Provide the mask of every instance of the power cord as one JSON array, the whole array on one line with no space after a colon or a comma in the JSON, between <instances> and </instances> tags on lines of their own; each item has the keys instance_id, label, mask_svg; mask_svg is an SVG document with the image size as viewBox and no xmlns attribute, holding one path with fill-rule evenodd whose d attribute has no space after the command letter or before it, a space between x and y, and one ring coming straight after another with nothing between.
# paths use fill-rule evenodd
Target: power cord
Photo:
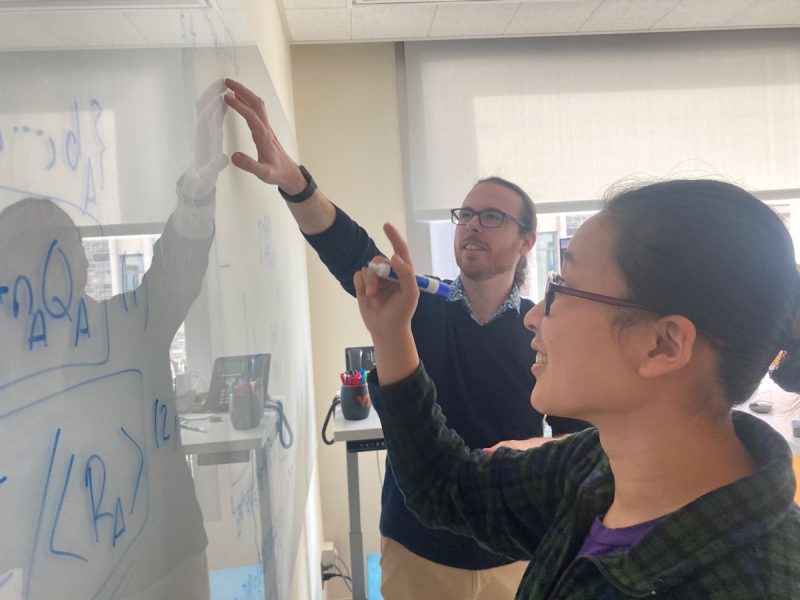
<instances>
[{"instance_id":1,"label":"power cord","mask_svg":"<svg viewBox=\"0 0 800 600\"><path fill-rule=\"evenodd\" d=\"M283 403L279 400L274 400L268 396L264 399L264 409L275 410L278 414L278 420L277 427L279 438L281 445L285 450L292 446L294 439L293 432L287 419L286 418Z\"/></svg>"},{"instance_id":2,"label":"power cord","mask_svg":"<svg viewBox=\"0 0 800 600\"><path fill-rule=\"evenodd\" d=\"M341 402L339 393L333 399L325 418L321 432L322 440L326 445L334 445L334 439L327 439L327 429L331 418L337 405Z\"/></svg>"},{"instance_id":3,"label":"power cord","mask_svg":"<svg viewBox=\"0 0 800 600\"><path fill-rule=\"evenodd\" d=\"M333 564L324 568L322 573L323 587L325 582L331 579L338 577L343 580L348 591L352 593L352 580L350 576L344 574L338 566Z\"/></svg>"},{"instance_id":4,"label":"power cord","mask_svg":"<svg viewBox=\"0 0 800 600\"><path fill-rule=\"evenodd\" d=\"M334 558L335 562L341 563L341 565L344 569L345 573L349 580L350 577L351 579L351 574L349 568L345 562L339 557L338 553L336 553Z\"/></svg>"}]
</instances>

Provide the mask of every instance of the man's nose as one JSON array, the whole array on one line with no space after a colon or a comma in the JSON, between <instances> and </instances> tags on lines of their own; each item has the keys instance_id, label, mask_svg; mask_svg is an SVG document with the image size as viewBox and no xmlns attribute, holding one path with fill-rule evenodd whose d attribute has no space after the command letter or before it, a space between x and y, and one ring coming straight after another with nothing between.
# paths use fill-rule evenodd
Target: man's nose
<instances>
[{"instance_id":1,"label":"man's nose","mask_svg":"<svg viewBox=\"0 0 800 600\"><path fill-rule=\"evenodd\" d=\"M480 219L480 215L474 214L467 224L467 228L472 231L479 231L481 228Z\"/></svg>"}]
</instances>

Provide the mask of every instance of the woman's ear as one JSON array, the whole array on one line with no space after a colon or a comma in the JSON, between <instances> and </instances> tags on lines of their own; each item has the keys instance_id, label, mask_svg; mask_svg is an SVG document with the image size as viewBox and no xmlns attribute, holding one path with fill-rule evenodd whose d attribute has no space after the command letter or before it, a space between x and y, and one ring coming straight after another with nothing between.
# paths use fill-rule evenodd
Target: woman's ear
<instances>
[{"instance_id":1,"label":"woman's ear","mask_svg":"<svg viewBox=\"0 0 800 600\"><path fill-rule=\"evenodd\" d=\"M687 365L691 360L697 338L696 328L690 320L680 315L667 315L649 324L650 328L649 344L646 354L641 360L638 371L641 376L650 378L666 375L679 370Z\"/></svg>"}]
</instances>

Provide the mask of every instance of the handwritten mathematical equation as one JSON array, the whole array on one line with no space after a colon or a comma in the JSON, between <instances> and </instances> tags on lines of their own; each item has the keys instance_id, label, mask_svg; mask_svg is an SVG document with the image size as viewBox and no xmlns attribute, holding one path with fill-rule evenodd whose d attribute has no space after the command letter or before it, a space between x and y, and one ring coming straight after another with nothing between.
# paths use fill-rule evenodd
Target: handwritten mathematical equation
<instances>
[{"instance_id":1,"label":"handwritten mathematical equation","mask_svg":"<svg viewBox=\"0 0 800 600\"><path fill-rule=\"evenodd\" d=\"M202 18L194 19L198 12L180 12L180 19L181 35L183 42L195 49L199 47L198 40L203 40L210 36L216 54L232 61L238 74L239 70L236 54L236 41L230 29L216 10L201 10ZM201 21L202 25L196 25L196 21ZM208 31L200 32L200 27Z\"/></svg>"},{"instance_id":2,"label":"handwritten mathematical equation","mask_svg":"<svg viewBox=\"0 0 800 600\"><path fill-rule=\"evenodd\" d=\"M147 525L151 507L149 466L164 452L182 452L178 439L177 416L174 409L156 398L152 402L154 418L147 433L141 430L142 418L137 418L135 409L114 424L103 421L102 433L89 439L82 430L72 425L58 426L48 434L44 432L41 460L37 460L44 468L42 474L21 475L16 478L0 477L0 498L15 487L38 489L38 497L30 501L32 522L30 527L33 545L26 574L28 586L37 586L45 574L57 576L51 569L63 570L66 559L74 564L96 565L85 575L99 577L89 587L106 585L104 580ZM80 398L107 392L110 388L93 392L82 390ZM126 398L119 404L130 408L131 398ZM120 410L118 406L106 414ZM59 559L52 563L47 557Z\"/></svg>"},{"instance_id":3,"label":"handwritten mathematical equation","mask_svg":"<svg viewBox=\"0 0 800 600\"><path fill-rule=\"evenodd\" d=\"M30 277L24 274L13 275L4 281L0 273L0 307L8 306L13 320L27 319L29 323L27 330L27 347L29 351L39 346L48 347L48 325L63 320L71 323L74 333L71 344L76 348L82 340L92 338L85 297L77 295L83 290L76 290L73 281L73 270L69 259L58 239L52 239L43 260L39 278L32 281Z\"/></svg>"},{"instance_id":4,"label":"handwritten mathematical equation","mask_svg":"<svg viewBox=\"0 0 800 600\"><path fill-rule=\"evenodd\" d=\"M49 530L49 549L51 554L69 557L88 562L87 558L76 549L67 549L69 545L59 537L59 528L63 515L63 509L68 490L75 490L75 486L70 487L74 469L82 484L79 488L84 498L73 506L84 505L91 516L91 536L96 544L101 544L101 537L112 549L127 532L126 517L135 513L146 465L143 441L136 439L121 425L118 434L129 443L128 453L133 455L135 468L128 475L130 484L113 489L109 485L110 473L114 466L100 453L94 452L81 456L74 452L60 451L62 428L58 428L54 433L44 490L43 506L50 491L51 483L63 481L59 489L52 490L59 495L54 517ZM165 423L174 415L174 425L177 425L177 415L167 409L167 405L154 399L154 413L163 416L163 421L154 418L153 426L154 446L156 450L163 448L163 442L171 438L175 441L169 446L178 450L177 428L168 433ZM80 468L75 469L77 459ZM118 482L126 480L117 478ZM101 528L105 524L110 526Z\"/></svg>"},{"instance_id":5,"label":"handwritten mathematical equation","mask_svg":"<svg viewBox=\"0 0 800 600\"><path fill-rule=\"evenodd\" d=\"M103 540L115 548L119 539L127 532L125 515L134 513L145 462L142 446L121 426L119 431L132 445L139 459L139 467L135 474L131 493L110 494L114 499L110 501L105 497L109 470L102 456L94 453L82 459L82 489L78 486L78 493L83 492L83 502L77 501L77 505L83 504L91 514L92 537L96 545L101 543L101 531L99 526L108 520L112 527L103 529ZM61 490L54 493L59 494L54 517L50 520L51 524L49 535L49 550L52 555L69 557L85 562L90 561L85 555L80 553L75 540L71 544L59 535L63 509L68 490L76 490L76 486L69 486L77 453L70 453L68 458L59 454L59 445L62 431L59 427L54 435L42 504L46 503L51 483L63 479ZM113 505L113 513L108 509ZM125 500L123 509L123 495Z\"/></svg>"},{"instance_id":6,"label":"handwritten mathematical equation","mask_svg":"<svg viewBox=\"0 0 800 600\"><path fill-rule=\"evenodd\" d=\"M74 240L64 243L58 237L50 241L41 263L38 278L22 274L12 274L5 277L0 271L0 317L4 312L14 320L27 320L27 327L23 328L27 350L32 351L40 347L47 348L54 324L61 322L71 329L70 340L71 347L78 348L82 342L92 338L92 326L87 308L87 299L83 294L84 290L76 287L75 281L82 279L83 275L75 273L70 256L75 260L85 256L83 248ZM125 313L139 307L140 294L135 290L126 289L126 280L123 276L120 301ZM144 327L146 330L149 311L146 292L142 297L147 304L144 311ZM146 275L142 280L141 287L146 291Z\"/></svg>"},{"instance_id":7,"label":"handwritten mathematical equation","mask_svg":"<svg viewBox=\"0 0 800 600\"><path fill-rule=\"evenodd\" d=\"M102 135L101 118L103 114L103 108L99 100L91 99L88 103L88 108L81 111L78 100L73 100L69 106L69 122L48 127L22 122L0 128L0 162L4 154L24 157L28 163L39 164L45 172L53 172L59 169L66 173L71 173L82 177L82 206L84 211L88 211L90 206L98 204L98 191L105 188L105 160L106 146ZM87 140L83 130L88 125L91 139ZM82 115L86 116L88 109L89 123L82 123Z\"/></svg>"}]
</instances>

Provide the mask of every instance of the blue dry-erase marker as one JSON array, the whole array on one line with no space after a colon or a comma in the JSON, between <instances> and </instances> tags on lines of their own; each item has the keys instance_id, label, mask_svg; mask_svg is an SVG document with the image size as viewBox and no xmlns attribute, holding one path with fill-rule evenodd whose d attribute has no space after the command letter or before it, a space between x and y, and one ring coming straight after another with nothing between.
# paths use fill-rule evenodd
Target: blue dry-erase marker
<instances>
[{"instance_id":1,"label":"blue dry-erase marker","mask_svg":"<svg viewBox=\"0 0 800 600\"><path fill-rule=\"evenodd\" d=\"M445 283L435 278L419 275L415 275L417 284L420 290L433 294L442 296L449 297L451 291L449 286ZM399 279L388 263L383 263L369 262L368 269L383 279L393 280L398 281Z\"/></svg>"}]
</instances>

